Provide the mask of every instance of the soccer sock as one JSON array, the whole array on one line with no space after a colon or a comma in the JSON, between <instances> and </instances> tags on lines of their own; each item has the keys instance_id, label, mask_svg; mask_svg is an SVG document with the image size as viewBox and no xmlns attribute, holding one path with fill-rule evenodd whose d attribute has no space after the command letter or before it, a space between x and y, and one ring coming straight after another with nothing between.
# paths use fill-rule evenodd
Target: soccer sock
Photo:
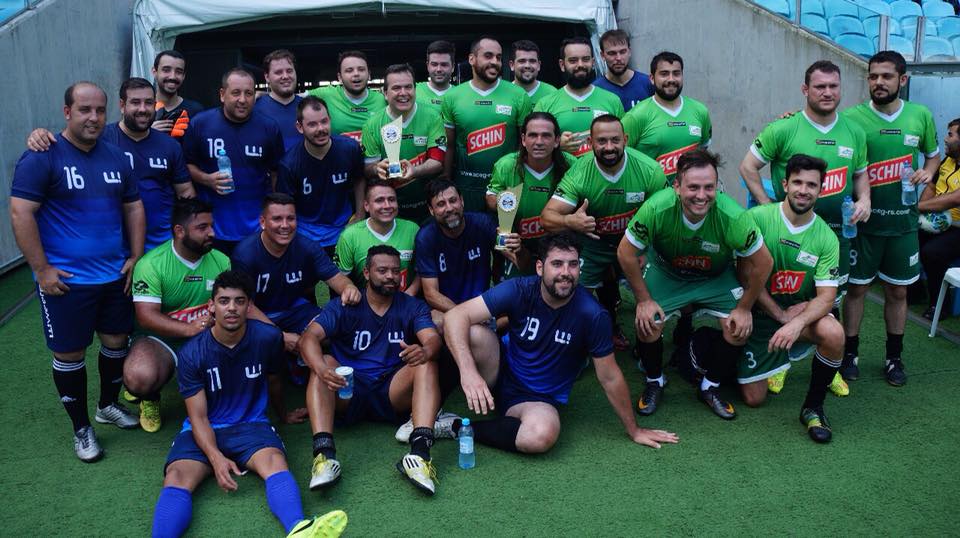
<instances>
[{"instance_id":1,"label":"soccer sock","mask_svg":"<svg viewBox=\"0 0 960 538\"><path fill-rule=\"evenodd\" d=\"M434 442L434 432L432 427L417 427L412 431L409 441L411 454L419 456L425 460L430 460L430 449Z\"/></svg>"},{"instance_id":2,"label":"soccer sock","mask_svg":"<svg viewBox=\"0 0 960 538\"><path fill-rule=\"evenodd\" d=\"M64 362L54 358L52 362L53 368L53 379L60 396L60 400L71 420L75 432L85 427L90 426L90 422L87 410L87 378L84 360L76 362Z\"/></svg>"},{"instance_id":3,"label":"soccer sock","mask_svg":"<svg viewBox=\"0 0 960 538\"><path fill-rule=\"evenodd\" d=\"M516 445L516 439L521 423L518 418L505 416L496 419L471 422L474 429L475 439L479 443L506 451L513 452L518 452Z\"/></svg>"},{"instance_id":4,"label":"soccer sock","mask_svg":"<svg viewBox=\"0 0 960 538\"><path fill-rule=\"evenodd\" d=\"M828 387L834 378L841 364L841 360L834 360L824 357L818 350L812 363L810 384L808 390L803 406L805 408L818 408L823 406L824 401Z\"/></svg>"},{"instance_id":5,"label":"soccer sock","mask_svg":"<svg viewBox=\"0 0 960 538\"><path fill-rule=\"evenodd\" d=\"M299 489L293 476L289 470L284 470L271 475L265 479L265 491L268 505L273 513L281 523L288 533L300 521L305 519Z\"/></svg>"},{"instance_id":6,"label":"soccer sock","mask_svg":"<svg viewBox=\"0 0 960 538\"><path fill-rule=\"evenodd\" d=\"M123 365L128 353L128 348L124 347L119 349L109 348L105 346L101 345L98 358L98 367L100 379L100 396L98 406L101 409L109 405L118 401L119 392L123 379Z\"/></svg>"},{"instance_id":7,"label":"soccer sock","mask_svg":"<svg viewBox=\"0 0 960 538\"><path fill-rule=\"evenodd\" d=\"M689 314L685 314L680 317L673 332L673 342L675 346L687 345L693 333L693 325L692 321L693 317Z\"/></svg>"},{"instance_id":8,"label":"soccer sock","mask_svg":"<svg viewBox=\"0 0 960 538\"><path fill-rule=\"evenodd\" d=\"M701 379L700 390L705 391L711 388L720 386L720 384L711 381L705 376Z\"/></svg>"},{"instance_id":9,"label":"soccer sock","mask_svg":"<svg viewBox=\"0 0 960 538\"><path fill-rule=\"evenodd\" d=\"M895 334L888 332L886 334L886 359L889 360L901 358L903 347L903 334Z\"/></svg>"},{"instance_id":10,"label":"soccer sock","mask_svg":"<svg viewBox=\"0 0 960 538\"><path fill-rule=\"evenodd\" d=\"M192 516L192 496L190 492L182 488L167 486L161 490L155 509L152 530L152 538L180 537L189 526Z\"/></svg>"},{"instance_id":11,"label":"soccer sock","mask_svg":"<svg viewBox=\"0 0 960 538\"><path fill-rule=\"evenodd\" d=\"M662 337L651 343L638 341L638 349L640 356L640 360L643 366L648 379L656 379L661 377L663 372L662 365L663 343Z\"/></svg>"},{"instance_id":12,"label":"soccer sock","mask_svg":"<svg viewBox=\"0 0 960 538\"><path fill-rule=\"evenodd\" d=\"M850 336L845 336L845 356L850 358L854 357L858 357L859 351L859 335L854 335Z\"/></svg>"},{"instance_id":13,"label":"soccer sock","mask_svg":"<svg viewBox=\"0 0 960 538\"><path fill-rule=\"evenodd\" d=\"M736 362L742 353L743 346L739 346L729 343L726 339L722 337L717 338L714 345L715 353L709 354L705 354L705 364L699 365L707 371L703 378L715 386L719 386L719 380L725 379L725 375L734 370ZM701 358L698 355L698 363Z\"/></svg>"},{"instance_id":14,"label":"soccer sock","mask_svg":"<svg viewBox=\"0 0 960 538\"><path fill-rule=\"evenodd\" d=\"M328 459L336 459L336 449L332 433L326 432L320 432L313 435L313 453L314 457L321 453Z\"/></svg>"}]
</instances>

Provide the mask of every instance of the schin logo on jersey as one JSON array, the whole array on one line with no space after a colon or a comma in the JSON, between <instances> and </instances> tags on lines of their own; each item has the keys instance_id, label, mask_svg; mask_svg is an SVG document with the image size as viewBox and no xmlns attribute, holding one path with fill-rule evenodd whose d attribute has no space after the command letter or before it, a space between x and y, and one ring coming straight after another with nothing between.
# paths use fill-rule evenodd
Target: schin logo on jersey
<instances>
[{"instance_id":1,"label":"schin logo on jersey","mask_svg":"<svg viewBox=\"0 0 960 538\"><path fill-rule=\"evenodd\" d=\"M109 172L103 172L103 178L106 184L116 184L121 183L121 175L119 171L111 171Z\"/></svg>"},{"instance_id":2,"label":"schin logo on jersey","mask_svg":"<svg viewBox=\"0 0 960 538\"><path fill-rule=\"evenodd\" d=\"M843 192L845 188L847 180L847 171L848 167L843 167L827 171L822 184L822 188L820 196L823 197Z\"/></svg>"},{"instance_id":3,"label":"schin logo on jersey","mask_svg":"<svg viewBox=\"0 0 960 538\"><path fill-rule=\"evenodd\" d=\"M871 187L892 183L900 183L903 168L912 166L912 155L906 155L900 157L870 164L867 169L869 183Z\"/></svg>"},{"instance_id":4,"label":"schin logo on jersey","mask_svg":"<svg viewBox=\"0 0 960 538\"><path fill-rule=\"evenodd\" d=\"M466 146L467 155L469 155L499 146L503 144L505 140L506 128L506 123L500 123L469 133L466 138Z\"/></svg>"},{"instance_id":5,"label":"schin logo on jersey","mask_svg":"<svg viewBox=\"0 0 960 538\"><path fill-rule=\"evenodd\" d=\"M167 159L163 158L152 158L152 157L148 159L149 168L157 169L161 169L166 170L168 167L168 163Z\"/></svg>"},{"instance_id":6,"label":"schin logo on jersey","mask_svg":"<svg viewBox=\"0 0 960 538\"><path fill-rule=\"evenodd\" d=\"M244 152L246 156L257 157L263 157L263 146L252 146L244 145Z\"/></svg>"},{"instance_id":7,"label":"schin logo on jersey","mask_svg":"<svg viewBox=\"0 0 960 538\"><path fill-rule=\"evenodd\" d=\"M262 372L262 364L257 364L257 365L245 367L245 376L249 379L254 379L260 376Z\"/></svg>"},{"instance_id":8,"label":"schin logo on jersey","mask_svg":"<svg viewBox=\"0 0 960 538\"><path fill-rule=\"evenodd\" d=\"M285 273L285 279L288 284L293 284L302 281L302 270L297 270L299 271L289 273Z\"/></svg>"},{"instance_id":9,"label":"schin logo on jersey","mask_svg":"<svg viewBox=\"0 0 960 538\"><path fill-rule=\"evenodd\" d=\"M700 143L694 143L675 150L657 157L657 161L666 175L675 174L677 170L676 166L679 158L682 154L697 148Z\"/></svg>"}]
</instances>

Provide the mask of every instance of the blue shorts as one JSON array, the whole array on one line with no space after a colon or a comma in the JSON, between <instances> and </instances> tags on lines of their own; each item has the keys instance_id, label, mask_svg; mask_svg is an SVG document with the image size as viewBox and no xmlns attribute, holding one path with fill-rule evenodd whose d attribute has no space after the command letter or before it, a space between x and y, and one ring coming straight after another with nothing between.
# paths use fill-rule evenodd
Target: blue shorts
<instances>
[{"instance_id":1,"label":"blue shorts","mask_svg":"<svg viewBox=\"0 0 960 538\"><path fill-rule=\"evenodd\" d=\"M373 380L355 374L353 396L344 412L336 417L336 426L349 426L365 420L390 423L399 425L406 421L409 417L398 415L391 404L389 396L389 388L393 378L400 368Z\"/></svg>"},{"instance_id":2,"label":"blue shorts","mask_svg":"<svg viewBox=\"0 0 960 538\"><path fill-rule=\"evenodd\" d=\"M285 453L285 447L274 429L269 423L255 422L249 422L214 430L217 448L229 459L235 462L241 470L245 470L245 463L258 451L265 448L276 448ZM176 460L193 460L209 465L209 460L197 444L191 430L181 432L175 437L164 466L164 475L168 466Z\"/></svg>"},{"instance_id":3,"label":"blue shorts","mask_svg":"<svg viewBox=\"0 0 960 538\"><path fill-rule=\"evenodd\" d=\"M515 405L528 402L542 402L551 405L559 410L563 403L549 395L538 393L533 391L527 387L514 376L509 366L502 360L506 355L506 343L509 339L509 334L500 338L500 356L501 360L498 377L494 391L496 407L501 415L505 415L508 410Z\"/></svg>"},{"instance_id":4,"label":"blue shorts","mask_svg":"<svg viewBox=\"0 0 960 538\"><path fill-rule=\"evenodd\" d=\"M42 293L37 285L37 292L40 300L42 326L48 349L54 352L65 353L85 350L93 341L94 332L112 335L129 335L133 329L134 310L131 297L124 293L125 280L121 279L107 284L82 285L76 284L70 285L70 291L60 296L53 296Z\"/></svg>"},{"instance_id":5,"label":"blue shorts","mask_svg":"<svg viewBox=\"0 0 960 538\"><path fill-rule=\"evenodd\" d=\"M272 322L283 331L298 334L302 334L315 317L320 314L321 308L312 304L303 304L286 311L269 315Z\"/></svg>"}]
</instances>

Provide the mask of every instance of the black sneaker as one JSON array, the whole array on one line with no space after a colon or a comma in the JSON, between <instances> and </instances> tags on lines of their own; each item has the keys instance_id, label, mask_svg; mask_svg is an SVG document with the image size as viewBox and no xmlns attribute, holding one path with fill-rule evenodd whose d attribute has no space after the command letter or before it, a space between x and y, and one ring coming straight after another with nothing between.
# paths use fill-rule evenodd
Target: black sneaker
<instances>
[{"instance_id":1,"label":"black sneaker","mask_svg":"<svg viewBox=\"0 0 960 538\"><path fill-rule=\"evenodd\" d=\"M826 443L830 441L832 437L832 432L828 421L821 406L816 408L803 408L799 417L800 421L807 429L808 434L812 440L818 443Z\"/></svg>"},{"instance_id":2,"label":"black sneaker","mask_svg":"<svg viewBox=\"0 0 960 538\"><path fill-rule=\"evenodd\" d=\"M907 381L907 377L901 360L899 358L895 359L887 359L884 373L887 382L891 385L897 387L903 386Z\"/></svg>"},{"instance_id":3,"label":"black sneaker","mask_svg":"<svg viewBox=\"0 0 960 538\"><path fill-rule=\"evenodd\" d=\"M844 354L841 365L839 369L839 373L844 380L849 381L854 381L858 379L859 375L858 360L858 356L848 355L850 354Z\"/></svg>"},{"instance_id":4,"label":"black sneaker","mask_svg":"<svg viewBox=\"0 0 960 538\"><path fill-rule=\"evenodd\" d=\"M641 398L638 402L637 407L637 413L643 416L649 416L655 413L663 393L663 388L657 381L647 382Z\"/></svg>"},{"instance_id":5,"label":"black sneaker","mask_svg":"<svg viewBox=\"0 0 960 538\"><path fill-rule=\"evenodd\" d=\"M706 405L711 411L722 419L729 420L736 418L736 413L733 405L722 400L719 396L718 391L718 387L711 387L706 390L697 390L697 398Z\"/></svg>"}]
</instances>

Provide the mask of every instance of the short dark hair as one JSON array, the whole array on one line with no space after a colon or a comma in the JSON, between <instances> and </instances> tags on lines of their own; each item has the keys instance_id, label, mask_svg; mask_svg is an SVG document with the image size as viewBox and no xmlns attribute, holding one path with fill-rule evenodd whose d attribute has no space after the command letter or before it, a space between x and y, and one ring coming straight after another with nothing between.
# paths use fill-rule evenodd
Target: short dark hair
<instances>
[{"instance_id":1,"label":"short dark hair","mask_svg":"<svg viewBox=\"0 0 960 538\"><path fill-rule=\"evenodd\" d=\"M198 198L178 198L173 204L171 214L171 234L175 226L186 227L190 220L198 214L208 213L212 214L213 209L211 204Z\"/></svg>"},{"instance_id":2,"label":"short dark hair","mask_svg":"<svg viewBox=\"0 0 960 538\"><path fill-rule=\"evenodd\" d=\"M656 72L658 64L661 62L672 63L679 63L682 71L684 66L682 57L673 52L667 51L662 51L653 57L650 63L650 69L649 73L652 75Z\"/></svg>"},{"instance_id":3,"label":"short dark hair","mask_svg":"<svg viewBox=\"0 0 960 538\"><path fill-rule=\"evenodd\" d=\"M450 57L451 63L455 63L455 57L456 49L454 44L448 41L442 40L438 40L430 43L426 50L427 57L432 54L448 54Z\"/></svg>"},{"instance_id":4,"label":"short dark hair","mask_svg":"<svg viewBox=\"0 0 960 538\"><path fill-rule=\"evenodd\" d=\"M74 92L77 87L87 85L92 86L98 90L103 94L106 102L107 97L105 92L95 83L88 81L77 81L66 88L64 95L64 103L66 107L70 108L75 100Z\"/></svg>"},{"instance_id":5,"label":"short dark hair","mask_svg":"<svg viewBox=\"0 0 960 538\"><path fill-rule=\"evenodd\" d=\"M167 56L177 59L185 61L184 55L176 50L170 49L159 52L155 57L153 65L153 69L158 69L162 57Z\"/></svg>"},{"instance_id":6,"label":"short dark hair","mask_svg":"<svg viewBox=\"0 0 960 538\"><path fill-rule=\"evenodd\" d=\"M525 40L517 40L511 44L511 59L515 59L517 51L533 52L537 53L538 59L540 55L540 47L533 41L523 39Z\"/></svg>"},{"instance_id":7,"label":"short dark hair","mask_svg":"<svg viewBox=\"0 0 960 538\"><path fill-rule=\"evenodd\" d=\"M274 192L266 195L263 200L261 209L264 211L271 205L295 205L295 199L289 194L281 192Z\"/></svg>"},{"instance_id":8,"label":"short dark hair","mask_svg":"<svg viewBox=\"0 0 960 538\"><path fill-rule=\"evenodd\" d=\"M499 41L494 37L490 35L481 35L472 42L470 46L470 53L474 55L477 51L481 42L484 40L490 40L495 42L499 44Z\"/></svg>"},{"instance_id":9,"label":"short dark hair","mask_svg":"<svg viewBox=\"0 0 960 538\"><path fill-rule=\"evenodd\" d=\"M297 107L297 112L296 116L298 122L302 122L303 118L303 111L307 108L318 111L322 109L327 111L329 115L329 108L324 99L311 95L307 95L301 99Z\"/></svg>"},{"instance_id":10,"label":"short dark hair","mask_svg":"<svg viewBox=\"0 0 960 538\"><path fill-rule=\"evenodd\" d=\"M393 74L404 73L408 73L415 81L415 73L413 67L408 63L401 63L388 66L384 74L384 89L388 88L386 82L388 77Z\"/></svg>"},{"instance_id":11,"label":"short dark hair","mask_svg":"<svg viewBox=\"0 0 960 538\"><path fill-rule=\"evenodd\" d=\"M718 155L702 148L698 148L682 154L678 159L676 166L676 180L678 184L682 181L683 176L691 169L702 168L709 166L713 168L717 173L722 164Z\"/></svg>"},{"instance_id":12,"label":"short dark hair","mask_svg":"<svg viewBox=\"0 0 960 538\"><path fill-rule=\"evenodd\" d=\"M570 37L562 40L559 48L560 52L560 57L561 59L565 58L565 50L567 46L572 45L585 45L590 48L591 56L593 56L593 52L592 45L589 39L585 37Z\"/></svg>"},{"instance_id":13,"label":"short dark hair","mask_svg":"<svg viewBox=\"0 0 960 538\"><path fill-rule=\"evenodd\" d=\"M449 180L440 178L441 179L434 179L425 186L428 205L432 205L433 199L445 191L451 188L455 189L458 195L461 194L457 185Z\"/></svg>"},{"instance_id":14,"label":"short dark hair","mask_svg":"<svg viewBox=\"0 0 960 538\"><path fill-rule=\"evenodd\" d=\"M885 50L877 53L870 58L868 62L868 67L874 64L888 62L894 64L896 72L900 75L906 74L906 60L900 53L892 50Z\"/></svg>"},{"instance_id":15,"label":"short dark hair","mask_svg":"<svg viewBox=\"0 0 960 538\"><path fill-rule=\"evenodd\" d=\"M231 76L236 75L249 78L256 83L256 79L250 71L242 67L233 67L224 73L221 79L221 89L226 89L228 80Z\"/></svg>"},{"instance_id":16,"label":"short dark hair","mask_svg":"<svg viewBox=\"0 0 960 538\"><path fill-rule=\"evenodd\" d=\"M619 29L612 30L608 30L601 35L599 40L602 53L605 49L605 44L607 43L611 44L625 43L629 49L630 43L629 36L626 31Z\"/></svg>"},{"instance_id":17,"label":"short dark hair","mask_svg":"<svg viewBox=\"0 0 960 538\"><path fill-rule=\"evenodd\" d=\"M400 254L398 250L392 246L384 244L374 245L368 249L365 264L365 268L371 268L373 257L377 255L387 255L395 257L399 259L400 258Z\"/></svg>"},{"instance_id":18,"label":"short dark hair","mask_svg":"<svg viewBox=\"0 0 960 538\"><path fill-rule=\"evenodd\" d=\"M620 124L622 130L623 126L621 120L615 116L611 114L603 114L596 117L591 121L590 130L591 136L595 125L602 123L615 123Z\"/></svg>"},{"instance_id":19,"label":"short dark hair","mask_svg":"<svg viewBox=\"0 0 960 538\"><path fill-rule=\"evenodd\" d=\"M795 154L787 161L784 177L787 181L796 172L808 170L814 170L819 173L821 186L827 171L827 163L822 159L804 154Z\"/></svg>"},{"instance_id":20,"label":"short dark hair","mask_svg":"<svg viewBox=\"0 0 960 538\"><path fill-rule=\"evenodd\" d=\"M338 74L342 68L342 64L345 59L353 57L361 59L369 65L368 59L365 53L359 50L347 50L339 53L338 58Z\"/></svg>"},{"instance_id":21,"label":"short dark hair","mask_svg":"<svg viewBox=\"0 0 960 538\"><path fill-rule=\"evenodd\" d=\"M805 72L804 83L805 85L809 85L812 74L817 71L827 74L834 73L840 75L840 68L832 62L828 60L819 60L810 65Z\"/></svg>"},{"instance_id":22,"label":"short dark hair","mask_svg":"<svg viewBox=\"0 0 960 538\"><path fill-rule=\"evenodd\" d=\"M960 118L957 118L952 120L948 123L947 127L948 131L951 127L956 127L960 130Z\"/></svg>"},{"instance_id":23,"label":"short dark hair","mask_svg":"<svg viewBox=\"0 0 960 538\"><path fill-rule=\"evenodd\" d=\"M547 256L551 250L557 249L562 250L576 250L578 257L581 251L582 245L575 235L569 232L558 232L560 233L549 234L539 239L537 258L542 261L546 260Z\"/></svg>"},{"instance_id":24,"label":"short dark hair","mask_svg":"<svg viewBox=\"0 0 960 538\"><path fill-rule=\"evenodd\" d=\"M119 93L120 100L125 101L127 98L127 94L129 90L143 89L148 88L155 93L153 85L146 79L138 77L133 77L125 80L120 86Z\"/></svg>"},{"instance_id":25,"label":"short dark hair","mask_svg":"<svg viewBox=\"0 0 960 538\"><path fill-rule=\"evenodd\" d=\"M224 289L240 289L249 298L253 297L254 293L254 287L253 282L249 275L239 270L228 270L219 274L212 285L211 298L216 297L219 290Z\"/></svg>"},{"instance_id":26,"label":"short dark hair","mask_svg":"<svg viewBox=\"0 0 960 538\"><path fill-rule=\"evenodd\" d=\"M364 198L371 192L373 188L382 187L390 188L396 192L396 189L392 183L388 181L383 179L375 178L366 182L364 190Z\"/></svg>"},{"instance_id":27,"label":"short dark hair","mask_svg":"<svg viewBox=\"0 0 960 538\"><path fill-rule=\"evenodd\" d=\"M262 66L265 73L270 71L270 64L274 61L285 59L289 61L296 70L296 60L294 54L290 51L286 49L278 49L269 53L264 57Z\"/></svg>"}]
</instances>

